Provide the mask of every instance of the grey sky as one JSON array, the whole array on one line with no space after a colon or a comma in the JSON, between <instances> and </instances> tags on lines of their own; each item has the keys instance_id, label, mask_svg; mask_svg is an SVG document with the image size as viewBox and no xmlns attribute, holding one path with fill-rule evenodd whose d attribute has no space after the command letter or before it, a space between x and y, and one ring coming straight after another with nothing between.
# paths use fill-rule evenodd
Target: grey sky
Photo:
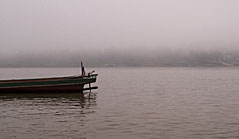
<instances>
[{"instance_id":1,"label":"grey sky","mask_svg":"<svg viewBox=\"0 0 239 139\"><path fill-rule=\"evenodd\" d=\"M90 50L94 49L101 51L104 49L120 49L135 48L139 49L158 48L185 48L189 49L202 48L235 48L239 47L239 7L239 0L0 0L0 54L5 55L19 53L44 52L64 51L69 52L73 51Z\"/></svg>"}]
</instances>

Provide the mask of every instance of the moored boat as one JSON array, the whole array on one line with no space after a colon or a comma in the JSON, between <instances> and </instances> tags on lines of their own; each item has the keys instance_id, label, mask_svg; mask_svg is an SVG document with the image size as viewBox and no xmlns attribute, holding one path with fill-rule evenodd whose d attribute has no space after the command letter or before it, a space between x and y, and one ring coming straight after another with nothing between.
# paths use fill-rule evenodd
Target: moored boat
<instances>
[{"instance_id":1,"label":"moored boat","mask_svg":"<svg viewBox=\"0 0 239 139\"><path fill-rule=\"evenodd\" d=\"M72 76L60 77L43 78L29 79L6 80L0 80L0 94L3 93L51 93L55 92L58 93L62 93L62 92L66 93L77 92L81 92L85 90L97 89L98 87L97 86L93 87L91 87L91 83L95 83L97 78L98 74L92 74L95 72L93 71L87 74L86 75L85 71L82 61L81 63L81 68L82 72L81 75ZM89 88L84 88L84 84L89 84Z\"/></svg>"},{"instance_id":2,"label":"moored boat","mask_svg":"<svg viewBox=\"0 0 239 139\"><path fill-rule=\"evenodd\" d=\"M85 76L82 75L80 76L55 77L49 78L28 79L8 80L0 80L0 93L22 93L22 92L26 93L33 92L31 93L39 92L43 93L54 92L60 93L61 92L81 92L84 90L91 89L95 89L98 87L91 87L90 84L96 82L96 79L98 74L89 74ZM84 88L84 84L89 84L89 88Z\"/></svg>"}]
</instances>

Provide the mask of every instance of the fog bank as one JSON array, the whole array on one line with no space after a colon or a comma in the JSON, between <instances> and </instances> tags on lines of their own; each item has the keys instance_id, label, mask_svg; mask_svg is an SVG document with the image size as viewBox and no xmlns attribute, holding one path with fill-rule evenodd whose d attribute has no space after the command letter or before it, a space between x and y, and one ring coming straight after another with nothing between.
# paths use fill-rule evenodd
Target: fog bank
<instances>
[{"instance_id":1,"label":"fog bank","mask_svg":"<svg viewBox=\"0 0 239 139\"><path fill-rule=\"evenodd\" d=\"M239 48L239 17L238 0L170 0L122 0L118 1L106 0L92 0L88 1L74 0L43 0L39 1L25 0L0 0L0 55L1 65L22 65L20 63L26 63L24 65L60 66L77 65L80 60L88 61L92 65L104 65L110 63L115 63L118 65L138 65L140 64L121 64L129 62L134 59L148 63L142 65L149 65L153 60L147 57L159 57L165 53L162 51L174 51L186 53L193 51L200 53L204 52L208 53L215 52L227 53L235 51ZM175 56L170 53L166 53L168 58ZM162 65L155 62L150 65Z\"/></svg>"}]
</instances>

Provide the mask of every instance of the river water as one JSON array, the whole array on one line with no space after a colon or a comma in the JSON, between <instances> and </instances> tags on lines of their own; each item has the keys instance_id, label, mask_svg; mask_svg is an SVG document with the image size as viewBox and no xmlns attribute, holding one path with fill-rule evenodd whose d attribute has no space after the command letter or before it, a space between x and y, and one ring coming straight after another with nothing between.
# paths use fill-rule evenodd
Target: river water
<instances>
[{"instance_id":1,"label":"river water","mask_svg":"<svg viewBox=\"0 0 239 139\"><path fill-rule=\"evenodd\" d=\"M93 90L91 97L87 92L83 95L79 94L64 94L58 95L50 94L41 96L35 95L0 95L0 139L14 139L18 138L31 139L45 138L52 139L58 138L63 139L156 139L216 139L220 138L233 139L239 138L239 68L94 68L99 75L96 85L99 86L99 90ZM32 68L6 69L0 69L0 74L2 79L16 78L53 76L68 75L80 73L80 69L76 68Z\"/></svg>"}]
</instances>

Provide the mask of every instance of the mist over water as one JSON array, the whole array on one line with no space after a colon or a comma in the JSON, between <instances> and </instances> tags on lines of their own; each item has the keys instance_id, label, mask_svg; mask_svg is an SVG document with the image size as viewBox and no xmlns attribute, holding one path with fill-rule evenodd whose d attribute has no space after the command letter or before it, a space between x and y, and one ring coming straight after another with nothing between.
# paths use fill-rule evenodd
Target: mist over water
<instances>
[{"instance_id":1,"label":"mist over water","mask_svg":"<svg viewBox=\"0 0 239 139\"><path fill-rule=\"evenodd\" d=\"M90 51L84 52L62 53L57 53L57 52L52 55L50 53L40 54L32 54L18 55L8 58L0 58L0 67L80 67L80 63L82 60L86 67L230 67L239 65L239 51L236 50L232 51L209 51L183 50L179 49L175 50L163 49L146 50L130 49L129 50L125 49L126 50L106 50L102 52L94 52L96 51L88 52Z\"/></svg>"},{"instance_id":2,"label":"mist over water","mask_svg":"<svg viewBox=\"0 0 239 139\"><path fill-rule=\"evenodd\" d=\"M182 139L189 138L197 139L206 138L239 138L238 88L239 44L239 15L239 0L120 0L116 1L110 0L40 0L36 1L30 0L0 0L0 79L10 79L72 75L80 73L80 64L82 60L88 73L95 67L109 67L107 68L94 68L99 75L97 83L99 89L93 92L92 98L88 99L83 95L69 95L53 96L49 95L45 96L12 96L0 94L0 138L80 138L84 139L99 138L109 139L116 138L164 138Z\"/></svg>"},{"instance_id":3,"label":"mist over water","mask_svg":"<svg viewBox=\"0 0 239 139\"><path fill-rule=\"evenodd\" d=\"M66 59L66 61L55 65L67 66L68 61L75 59L93 59L92 61L103 56L119 54L119 59L125 57L121 53L133 56L139 54L143 55L157 56L154 51L170 50L193 51L233 51L238 48L239 25L238 9L237 5L239 4L238 0L203 0L199 1L183 0L179 1L175 0L151 0L147 1L143 0L127 0L115 1L107 0L99 1L95 0L89 1L76 1L72 0L66 1L62 0L40 1L23 0L19 1L15 0L1 0L0 5L0 16L1 20L0 27L0 58L7 63L15 64L26 60L26 63L38 63L43 66L47 65L43 61L47 61L51 59L57 59L61 60ZM54 65L54 60L49 65ZM22 63L23 66L28 64ZM16 61L20 58L20 62ZM103 65L109 63L105 62ZM11 62L12 58L14 62Z\"/></svg>"}]
</instances>

